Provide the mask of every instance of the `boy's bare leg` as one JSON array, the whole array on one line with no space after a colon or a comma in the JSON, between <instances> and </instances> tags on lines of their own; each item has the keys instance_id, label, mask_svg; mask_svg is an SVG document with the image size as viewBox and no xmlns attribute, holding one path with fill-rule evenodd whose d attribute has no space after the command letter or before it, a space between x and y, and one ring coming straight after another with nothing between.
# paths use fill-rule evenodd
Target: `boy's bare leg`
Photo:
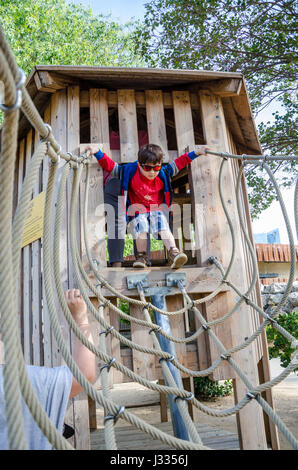
<instances>
[{"instance_id":1,"label":"boy's bare leg","mask_svg":"<svg viewBox=\"0 0 298 470\"><path fill-rule=\"evenodd\" d=\"M140 253L146 253L147 251L147 236L148 236L147 232L143 232L136 238L136 242L137 252Z\"/></svg>"},{"instance_id":2,"label":"boy's bare leg","mask_svg":"<svg viewBox=\"0 0 298 470\"><path fill-rule=\"evenodd\" d=\"M173 235L170 231L166 230L163 230L159 232L159 234L167 250L169 251L172 249L176 249L178 250L176 246L175 240Z\"/></svg>"},{"instance_id":3,"label":"boy's bare leg","mask_svg":"<svg viewBox=\"0 0 298 470\"><path fill-rule=\"evenodd\" d=\"M133 263L133 267L136 268L144 268L148 265L147 246L147 236L148 236L147 232L142 232L136 239L137 257L136 261Z\"/></svg>"}]
</instances>

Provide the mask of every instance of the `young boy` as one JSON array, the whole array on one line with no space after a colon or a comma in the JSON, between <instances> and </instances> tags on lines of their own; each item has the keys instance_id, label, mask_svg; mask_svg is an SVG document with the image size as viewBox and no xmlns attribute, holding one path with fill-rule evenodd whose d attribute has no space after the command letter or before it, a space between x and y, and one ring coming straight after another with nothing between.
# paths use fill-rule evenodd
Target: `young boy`
<instances>
[{"instance_id":1,"label":"young boy","mask_svg":"<svg viewBox=\"0 0 298 470\"><path fill-rule=\"evenodd\" d=\"M88 146L85 150L93 154L102 168L120 179L120 193L123 198L124 206L129 223L128 228L136 242L137 258L132 267L144 269L147 265L147 235L150 231L156 239L160 236L167 250L172 269L181 268L187 261L187 256L177 248L167 220L172 200L171 178L200 155L206 155L207 146L198 146L196 150L179 157L162 167L163 152L160 146L153 144L149 144L141 147L138 153L138 160L134 162L125 164L118 164L101 151L92 146Z\"/></svg>"}]
</instances>

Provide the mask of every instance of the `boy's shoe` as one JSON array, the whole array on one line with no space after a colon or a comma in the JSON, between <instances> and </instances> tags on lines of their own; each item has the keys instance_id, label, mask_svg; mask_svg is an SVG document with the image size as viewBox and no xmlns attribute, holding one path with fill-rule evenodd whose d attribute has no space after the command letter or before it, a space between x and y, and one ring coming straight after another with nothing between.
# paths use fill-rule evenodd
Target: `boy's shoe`
<instances>
[{"instance_id":1,"label":"boy's shoe","mask_svg":"<svg viewBox=\"0 0 298 470\"><path fill-rule=\"evenodd\" d=\"M172 268L170 269L177 269L181 267L186 263L188 259L186 254L180 251L176 248L172 248L168 251L169 261L172 263L170 267Z\"/></svg>"},{"instance_id":2,"label":"boy's shoe","mask_svg":"<svg viewBox=\"0 0 298 470\"><path fill-rule=\"evenodd\" d=\"M148 261L147 253L145 252L140 252L142 253L138 253L137 256L136 260L133 264L133 268L145 268L148 266L147 259Z\"/></svg>"}]
</instances>

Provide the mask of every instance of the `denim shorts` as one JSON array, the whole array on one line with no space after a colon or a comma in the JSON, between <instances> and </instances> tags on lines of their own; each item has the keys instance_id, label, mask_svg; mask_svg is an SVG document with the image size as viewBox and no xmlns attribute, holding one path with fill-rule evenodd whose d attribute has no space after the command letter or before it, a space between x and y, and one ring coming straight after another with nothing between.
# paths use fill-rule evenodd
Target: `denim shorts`
<instances>
[{"instance_id":1,"label":"denim shorts","mask_svg":"<svg viewBox=\"0 0 298 470\"><path fill-rule=\"evenodd\" d=\"M159 211L152 211L154 212L142 213L136 216L128 225L128 231L133 237L135 240L142 232L151 233L154 238L158 239L158 233L162 230L170 231L169 223L168 222L167 217L163 212Z\"/></svg>"}]
</instances>

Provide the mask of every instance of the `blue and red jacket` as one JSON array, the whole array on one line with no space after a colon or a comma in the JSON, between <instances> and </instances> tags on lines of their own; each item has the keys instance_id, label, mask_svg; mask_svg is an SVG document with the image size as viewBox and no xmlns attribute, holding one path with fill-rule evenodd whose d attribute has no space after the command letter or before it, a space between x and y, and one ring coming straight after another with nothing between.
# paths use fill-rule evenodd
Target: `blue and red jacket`
<instances>
[{"instance_id":1,"label":"blue and red jacket","mask_svg":"<svg viewBox=\"0 0 298 470\"><path fill-rule=\"evenodd\" d=\"M113 176L120 179L120 193L124 199L124 207L126 207L126 214L130 203L128 193L129 185L137 170L138 165L138 161L124 164L118 164L100 150L94 155L96 158L100 166L107 171ZM163 201L169 208L172 203L173 193L171 183L171 178L177 174L185 167L193 161L197 156L193 150L193 152L187 153L177 158L173 161L163 166L156 177L162 181L164 190L164 196Z\"/></svg>"}]
</instances>

